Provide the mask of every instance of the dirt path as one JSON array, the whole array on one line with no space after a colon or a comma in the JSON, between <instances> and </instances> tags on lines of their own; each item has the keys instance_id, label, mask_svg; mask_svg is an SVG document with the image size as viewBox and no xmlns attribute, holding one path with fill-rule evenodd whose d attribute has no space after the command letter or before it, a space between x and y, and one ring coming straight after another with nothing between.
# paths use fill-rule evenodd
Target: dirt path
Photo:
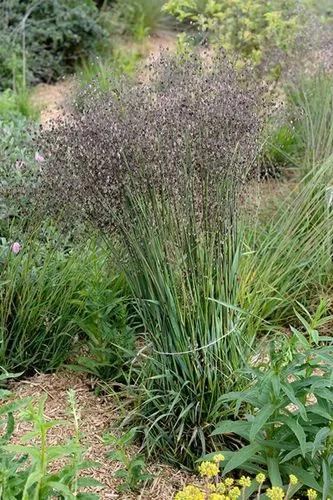
<instances>
[{"instance_id":1,"label":"dirt path","mask_svg":"<svg viewBox=\"0 0 333 500\"><path fill-rule=\"evenodd\" d=\"M35 87L32 94L31 100L34 105L41 110L40 119L41 124L45 124L48 122L61 119L61 118L69 107L69 104L74 91L75 85L73 77L69 77L54 84L40 84Z\"/></svg>"},{"instance_id":2,"label":"dirt path","mask_svg":"<svg viewBox=\"0 0 333 500\"><path fill-rule=\"evenodd\" d=\"M65 116L68 111L73 96L75 91L75 77L67 77L55 84L40 84L35 87L33 91L31 101L41 110L40 121L42 125L52 122L60 120L62 116ZM134 42L129 42L125 44L125 48L139 50L142 54L143 60L149 61L153 61L157 59L164 50L173 50L176 45L175 33L163 32L150 37L145 41L139 45Z\"/></svg>"},{"instance_id":3,"label":"dirt path","mask_svg":"<svg viewBox=\"0 0 333 500\"><path fill-rule=\"evenodd\" d=\"M101 500L116 498L130 500L138 499L147 500L172 500L176 491L180 490L189 476L184 473L162 464L150 464L148 470L154 477L151 483L142 489L140 493L129 493L117 494L117 487L119 480L114 477L114 472L120 468L120 463L109 460L105 454L111 450L110 446L105 446L102 440L103 434L109 431L118 433L111 428L117 426L120 413L113 398L99 397L91 390L91 381L87 376L66 370L62 370L54 374L40 374L29 379L13 383L11 389L18 398L32 397L36 402L43 396L47 396L45 415L48 420L59 419L73 422L69 410L67 390L74 389L81 420L82 443L86 450L85 459L100 462L101 468L87 470L88 475L95 478L106 486L102 488L94 489L99 493ZM49 432L48 441L51 444L65 443L72 435L72 425L67 427L57 426ZM22 422L17 425L13 439L14 443L19 443L22 436L31 428L28 423ZM138 453L138 449L133 446L128 448L130 454Z\"/></svg>"}]
</instances>

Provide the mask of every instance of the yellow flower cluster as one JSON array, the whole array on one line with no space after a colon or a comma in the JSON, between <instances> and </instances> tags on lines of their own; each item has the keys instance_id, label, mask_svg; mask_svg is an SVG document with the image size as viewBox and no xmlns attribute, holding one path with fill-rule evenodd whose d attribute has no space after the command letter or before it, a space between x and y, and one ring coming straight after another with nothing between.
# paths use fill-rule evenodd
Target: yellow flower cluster
<instances>
[{"instance_id":1,"label":"yellow flower cluster","mask_svg":"<svg viewBox=\"0 0 333 500\"><path fill-rule=\"evenodd\" d=\"M266 494L269 499L274 500L282 500L285 498L285 494L283 489L280 487L274 486L271 488L267 489Z\"/></svg>"},{"instance_id":2,"label":"yellow flower cluster","mask_svg":"<svg viewBox=\"0 0 333 500\"><path fill-rule=\"evenodd\" d=\"M187 485L182 491L177 493L175 497L175 500L205 500L205 494L197 487L193 485Z\"/></svg>"},{"instance_id":3,"label":"yellow flower cluster","mask_svg":"<svg viewBox=\"0 0 333 500\"><path fill-rule=\"evenodd\" d=\"M236 500L240 497L241 493L241 490L237 487L233 487L229 492L230 499L232 500Z\"/></svg>"},{"instance_id":4,"label":"yellow flower cluster","mask_svg":"<svg viewBox=\"0 0 333 500\"><path fill-rule=\"evenodd\" d=\"M251 478L247 476L248 477L242 476L241 477L238 482L240 486L245 487L243 488L250 487L251 485Z\"/></svg>"},{"instance_id":5,"label":"yellow flower cluster","mask_svg":"<svg viewBox=\"0 0 333 500\"><path fill-rule=\"evenodd\" d=\"M256 477L256 481L261 485L265 482L266 478L265 474L261 473L258 473Z\"/></svg>"},{"instance_id":6,"label":"yellow flower cluster","mask_svg":"<svg viewBox=\"0 0 333 500\"><path fill-rule=\"evenodd\" d=\"M215 462L203 461L199 466L198 468L199 474L203 477L211 478L217 476L219 473L219 467Z\"/></svg>"},{"instance_id":7,"label":"yellow flower cluster","mask_svg":"<svg viewBox=\"0 0 333 500\"><path fill-rule=\"evenodd\" d=\"M291 474L289 476L289 481L291 485L296 485L298 483L298 479L295 475Z\"/></svg>"},{"instance_id":8,"label":"yellow flower cluster","mask_svg":"<svg viewBox=\"0 0 333 500\"><path fill-rule=\"evenodd\" d=\"M213 457L211 461L203 461L198 468L200 476L206 479L205 483L200 487L193 485L189 485L175 495L174 500L239 500L245 493L245 489L250 487L252 483L251 478L243 475L240 479L236 480L231 477L224 478L224 481L217 481L220 463L225 460L223 454L218 454ZM266 497L271 500L284 500L289 497L290 486L294 486L298 484L299 480L294 474L289 474L289 486L286 494L283 488L277 486L273 486L265 491ZM255 478L257 483L258 497L260 496L262 485L266 482L266 477L264 473L258 473ZM318 496L316 491L312 489L307 489L307 496L308 500L316 500Z\"/></svg>"}]
</instances>

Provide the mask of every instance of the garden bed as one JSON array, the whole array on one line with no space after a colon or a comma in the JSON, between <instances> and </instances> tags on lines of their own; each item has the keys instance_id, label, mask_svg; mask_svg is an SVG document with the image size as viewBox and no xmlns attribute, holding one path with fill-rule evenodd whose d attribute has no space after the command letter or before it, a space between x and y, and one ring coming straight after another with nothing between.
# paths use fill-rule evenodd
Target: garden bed
<instances>
[{"instance_id":1,"label":"garden bed","mask_svg":"<svg viewBox=\"0 0 333 500\"><path fill-rule=\"evenodd\" d=\"M107 458L105 454L113 449L103 444L103 434L114 429L121 415L120 411L112 397L104 396L97 396L92 387L92 379L86 375L65 370L51 374L37 374L30 378L12 383L11 389L16 397L20 399L31 397L37 402L42 396L47 396L45 416L48 420L60 419L69 421L68 429L61 425L50 430L48 440L50 445L65 443L73 436L73 430L70 424L71 416L68 411L68 389L74 389L81 420L80 428L82 436L82 444L86 450L85 459L97 462L102 466L85 470L85 474L100 481L105 487L95 489L103 500L114 498L124 499L170 500L179 489L191 479L190 475L161 463L148 463L148 470L153 476L153 480L138 493L117 493L117 487L119 480L114 477L114 473L121 467L120 463ZM12 441L17 444L23 435L30 430L26 422L18 421ZM138 453L138 448L134 446L128 446L129 455ZM58 460L53 467L57 468L61 465Z\"/></svg>"}]
</instances>

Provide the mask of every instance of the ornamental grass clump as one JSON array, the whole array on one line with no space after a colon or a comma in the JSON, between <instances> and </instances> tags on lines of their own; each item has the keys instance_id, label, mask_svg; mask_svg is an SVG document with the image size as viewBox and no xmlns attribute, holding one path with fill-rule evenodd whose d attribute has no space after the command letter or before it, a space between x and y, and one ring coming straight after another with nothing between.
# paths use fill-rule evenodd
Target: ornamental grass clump
<instances>
[{"instance_id":1,"label":"ornamental grass clump","mask_svg":"<svg viewBox=\"0 0 333 500\"><path fill-rule=\"evenodd\" d=\"M45 134L40 148L47 160L43 165L41 187L50 207L85 216L109 233L112 228L120 238L127 256L124 260L124 268L135 299L136 310L144 327L145 360L140 367L136 384L139 389L135 415L144 432L144 444L150 452L163 453L163 457L189 464L199 453L214 449L214 441L210 436L214 424L228 409L217 404L220 395L243 382L236 375L248 356L254 339L241 333L238 327L238 313L224 304L235 304L238 286L237 277L241 244L241 232L238 221L238 209L245 182L253 173L261 126L258 111L260 104L260 89L251 89L244 76L235 72L225 59L194 55L180 60L167 56L153 66L147 82L131 87L125 85L117 92L92 101L90 108L55 130Z\"/></svg>"}]
</instances>

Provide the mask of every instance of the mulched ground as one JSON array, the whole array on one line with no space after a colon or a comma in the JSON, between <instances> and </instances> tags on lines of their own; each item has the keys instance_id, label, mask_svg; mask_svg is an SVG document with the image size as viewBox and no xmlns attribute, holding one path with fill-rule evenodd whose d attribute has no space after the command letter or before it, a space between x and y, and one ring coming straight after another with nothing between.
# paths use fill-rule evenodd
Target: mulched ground
<instances>
[{"instance_id":1,"label":"mulched ground","mask_svg":"<svg viewBox=\"0 0 333 500\"><path fill-rule=\"evenodd\" d=\"M85 459L96 461L102 464L100 468L87 470L84 474L99 480L106 487L95 489L103 500L115 498L124 499L171 500L176 492L186 483L191 481L191 476L163 464L148 464L148 471L154 476L153 480L138 493L134 494L128 493L118 494L117 489L118 479L114 478L114 472L121 467L119 463L112 461L106 457L106 453L112 449L110 446L105 446L102 441L103 434L108 431L116 433L112 427L116 427L120 413L113 399L97 396L91 389L91 381L88 376L66 370L62 370L57 373L51 374L38 374L27 380L23 380L11 383L11 390L17 398L24 398L32 396L36 401L43 396L47 396L45 416L49 420L58 419L72 421L72 417L69 412L68 396L67 391L72 388L75 392L81 421L82 443L86 450ZM48 440L50 444L58 444L66 442L72 435L72 426L57 426L49 432ZM13 439L13 443L19 443L22 436L31 428L28 423L18 422ZM128 448L130 454L139 452L134 445ZM59 467L59 462L54 464L54 468Z\"/></svg>"}]
</instances>

